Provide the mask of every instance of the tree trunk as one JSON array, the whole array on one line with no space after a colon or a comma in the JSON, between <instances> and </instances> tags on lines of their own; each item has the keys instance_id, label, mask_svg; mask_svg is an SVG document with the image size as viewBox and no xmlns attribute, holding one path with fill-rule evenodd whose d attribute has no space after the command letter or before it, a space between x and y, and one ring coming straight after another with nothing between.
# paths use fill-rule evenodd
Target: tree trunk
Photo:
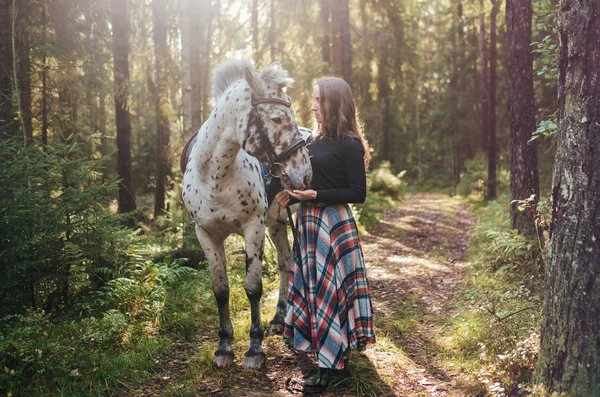
<instances>
[{"instance_id":1,"label":"tree trunk","mask_svg":"<svg viewBox=\"0 0 600 397\"><path fill-rule=\"evenodd\" d=\"M489 98L487 72L488 63L486 45L485 20L483 9L479 16L479 87L481 107L481 126L482 148L486 154L488 151L489 129Z\"/></svg>"},{"instance_id":2,"label":"tree trunk","mask_svg":"<svg viewBox=\"0 0 600 397\"><path fill-rule=\"evenodd\" d=\"M464 14L462 0L457 0L457 47L458 51L456 64L458 73L457 86L457 139L458 137L456 156L457 184L460 180L460 176L466 169L465 162L469 159L473 157L473 151L471 145L469 134L469 129L463 128L464 123L468 116L468 108L465 104L467 98L468 86L468 80L467 39L465 35Z\"/></svg>"},{"instance_id":3,"label":"tree trunk","mask_svg":"<svg viewBox=\"0 0 600 397\"><path fill-rule=\"evenodd\" d=\"M47 40L47 13L46 4L42 2L42 49L41 47L42 57L41 80L42 81L41 104L41 112L42 110L41 119L42 119L41 136L42 145L46 146L48 143L48 113L47 90Z\"/></svg>"},{"instance_id":4,"label":"tree trunk","mask_svg":"<svg viewBox=\"0 0 600 397\"><path fill-rule=\"evenodd\" d=\"M486 198L491 201L497 197L497 189L496 166L497 168L496 153L496 87L497 49L496 22L499 4L499 0L492 0L492 9L490 15L490 52L489 109L488 161L488 172L487 191Z\"/></svg>"},{"instance_id":5,"label":"tree trunk","mask_svg":"<svg viewBox=\"0 0 600 397\"><path fill-rule=\"evenodd\" d=\"M166 190L167 177L170 173L169 167L170 153L170 137L169 124L166 113L168 106L167 77L168 46L167 39L167 29L165 17L167 12L166 7L166 0L153 0L154 41L155 63L155 103L157 122L157 152L156 175L155 206L155 217L165 212L166 208Z\"/></svg>"},{"instance_id":6,"label":"tree trunk","mask_svg":"<svg viewBox=\"0 0 600 397\"><path fill-rule=\"evenodd\" d=\"M203 73L201 81L207 82L202 85L201 105L202 113L201 124L208 118L212 109L209 103L212 95L210 84L207 84L210 80L212 53L213 49L212 45L213 39L213 32L216 31L220 33L220 0L216 0L214 5L210 5L210 1L205 2L210 11L207 13L205 21L203 53L202 60L202 69ZM213 24L217 26L213 29Z\"/></svg>"},{"instance_id":7,"label":"tree trunk","mask_svg":"<svg viewBox=\"0 0 600 397\"><path fill-rule=\"evenodd\" d=\"M459 47L457 44L457 39L460 40L460 30L461 26L460 17L461 9L460 4L457 9L457 13L453 13L452 23L450 66L451 79L449 84L450 98L450 121L449 125L450 129L451 149L452 181L452 193L456 195L456 190L460 177L459 153L461 149L460 147L459 106L459 87L460 71L459 67L461 57Z\"/></svg>"},{"instance_id":8,"label":"tree trunk","mask_svg":"<svg viewBox=\"0 0 600 397\"><path fill-rule=\"evenodd\" d=\"M258 0L252 0L251 11L251 19L252 41L252 50L254 65L259 71L260 57L258 23Z\"/></svg>"},{"instance_id":9,"label":"tree trunk","mask_svg":"<svg viewBox=\"0 0 600 397\"><path fill-rule=\"evenodd\" d=\"M29 26L29 17L30 7L29 0L20 0L18 9L17 20L17 50L19 61L18 73L19 85L20 108L22 123L24 141L24 145L27 146L33 142L32 108L31 103L31 81L30 76L31 72L30 53Z\"/></svg>"},{"instance_id":10,"label":"tree trunk","mask_svg":"<svg viewBox=\"0 0 600 397\"><path fill-rule=\"evenodd\" d=\"M389 36L386 31L381 31L379 34L379 45L380 57L378 67L377 85L378 91L380 110L380 124L382 140L382 152L381 150L382 160L391 161L392 154L391 143L390 118L391 112L390 105L391 107L390 97L391 91L389 82L388 65L389 45L388 47Z\"/></svg>"},{"instance_id":11,"label":"tree trunk","mask_svg":"<svg viewBox=\"0 0 600 397\"><path fill-rule=\"evenodd\" d=\"M110 153L109 146L109 138L107 135L107 121L106 98L106 94L103 89L100 89L99 97L98 110L98 130L100 134L100 152L102 156L106 156ZM109 177L109 171L107 167L103 167L102 174L102 180L107 181Z\"/></svg>"},{"instance_id":12,"label":"tree trunk","mask_svg":"<svg viewBox=\"0 0 600 397\"><path fill-rule=\"evenodd\" d=\"M276 15L275 0L271 0L270 3L271 22L270 27L269 36L270 50L271 62L275 62L277 60L276 36Z\"/></svg>"},{"instance_id":13,"label":"tree trunk","mask_svg":"<svg viewBox=\"0 0 600 397\"><path fill-rule=\"evenodd\" d=\"M331 16L331 48L332 68L334 75L341 77L343 75L342 62L342 36L341 15L340 6L338 0L329 0L329 4Z\"/></svg>"},{"instance_id":14,"label":"tree trunk","mask_svg":"<svg viewBox=\"0 0 600 397\"><path fill-rule=\"evenodd\" d=\"M338 0L340 7L339 11L341 40L341 61L342 77L352 89L353 85L352 64L352 49L349 14L349 7L348 0Z\"/></svg>"},{"instance_id":15,"label":"tree trunk","mask_svg":"<svg viewBox=\"0 0 600 397\"><path fill-rule=\"evenodd\" d=\"M330 32L331 32L330 13L330 0L319 0L320 7L319 16L320 25L322 29L321 48L321 58L325 65L330 66L332 61L331 54Z\"/></svg>"},{"instance_id":16,"label":"tree trunk","mask_svg":"<svg viewBox=\"0 0 600 397\"><path fill-rule=\"evenodd\" d=\"M7 138L13 135L14 127L14 117L12 103L12 84L11 77L13 73L12 41L11 22L11 16L12 0L0 0L0 138Z\"/></svg>"},{"instance_id":17,"label":"tree trunk","mask_svg":"<svg viewBox=\"0 0 600 397\"><path fill-rule=\"evenodd\" d=\"M371 82L371 62L373 58L370 39L372 38L369 28L369 16L366 9L367 5L367 0L361 0L360 5L360 10L362 35L360 39L360 49L362 61L362 64L359 71L360 75L357 79L356 88L354 92L355 97L365 108L369 108L371 103L371 99L369 90ZM366 119L362 121L366 123Z\"/></svg>"},{"instance_id":18,"label":"tree trunk","mask_svg":"<svg viewBox=\"0 0 600 397\"><path fill-rule=\"evenodd\" d=\"M532 5L531 0L506 0L506 15L508 50L508 87L509 91L508 106L510 122L510 187L512 200L524 200L534 193L539 200L539 183L537 165L537 146L527 144L536 128L534 98L533 73L533 58L530 46L532 39ZM511 209L511 218L512 228L524 234L534 234L535 229L531 213L519 211L516 207Z\"/></svg>"},{"instance_id":19,"label":"tree trunk","mask_svg":"<svg viewBox=\"0 0 600 397\"><path fill-rule=\"evenodd\" d=\"M76 17L78 11L72 1L66 0L58 0L52 2L51 6L53 21L53 26L55 30L53 44L56 60L59 65L59 70L52 75L56 77L56 84L58 91L58 106L52 114L52 118L56 120L55 129L58 133L61 142L65 142L69 136L78 137L76 105L78 104L77 97L79 90L76 89L78 81L76 66L77 54L75 43L79 32L76 33L76 25L72 22Z\"/></svg>"},{"instance_id":20,"label":"tree trunk","mask_svg":"<svg viewBox=\"0 0 600 397\"><path fill-rule=\"evenodd\" d=\"M192 128L192 105L191 96L192 92L191 75L191 47L193 42L191 32L191 9L190 0L179 0L179 16L181 35L181 73L182 95L182 111L184 141L186 141L192 136L194 132Z\"/></svg>"},{"instance_id":21,"label":"tree trunk","mask_svg":"<svg viewBox=\"0 0 600 397\"><path fill-rule=\"evenodd\" d=\"M544 386L548 395L554 393L575 397L600 396L600 293L600 182L600 100L600 80L597 75L600 68L600 3L590 0L562 0L558 9L560 47L559 78L564 84L560 91L561 121L557 131L557 150L553 176L552 219L550 233L548 279L542 320L540 353L536 369L536 380Z\"/></svg>"},{"instance_id":22,"label":"tree trunk","mask_svg":"<svg viewBox=\"0 0 600 397\"><path fill-rule=\"evenodd\" d=\"M207 86L201 83L205 77L206 69L206 63L202 59L206 58L206 54L201 55L201 51L206 39L206 27L204 26L209 18L202 9L206 5L205 1L190 0L190 27L191 37L188 47L191 68L190 72L191 92L191 131L193 135L201 126L204 119L203 114L203 89Z\"/></svg>"},{"instance_id":23,"label":"tree trunk","mask_svg":"<svg viewBox=\"0 0 600 397\"><path fill-rule=\"evenodd\" d=\"M119 184L119 213L126 213L136 209L132 172L131 153L131 119L128 106L129 94L129 54L130 46L129 41L130 27L129 23L128 0L111 0L113 40L114 80L115 90L114 94L118 157L117 156L118 173L121 180Z\"/></svg>"}]
</instances>

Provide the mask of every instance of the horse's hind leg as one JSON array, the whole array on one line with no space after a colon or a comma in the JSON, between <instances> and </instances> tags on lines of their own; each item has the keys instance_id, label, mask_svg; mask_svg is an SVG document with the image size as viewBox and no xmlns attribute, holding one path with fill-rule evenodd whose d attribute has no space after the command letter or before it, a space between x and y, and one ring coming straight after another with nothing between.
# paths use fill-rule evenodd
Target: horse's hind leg
<instances>
[{"instance_id":1,"label":"horse's hind leg","mask_svg":"<svg viewBox=\"0 0 600 397\"><path fill-rule=\"evenodd\" d=\"M245 228L244 233L246 249L246 277L244 285L250 303L251 313L250 346L246 354L244 365L244 369L255 369L259 368L263 365L265 358L262 348L262 342L264 335L264 331L261 320L260 309L260 301L262 294L262 265L265 230L262 224L249 225Z\"/></svg>"},{"instance_id":2,"label":"horse's hind leg","mask_svg":"<svg viewBox=\"0 0 600 397\"><path fill-rule=\"evenodd\" d=\"M233 327L230 319L229 296L229 287L227 275L226 258L223 244L224 238L220 237L216 238L199 226L196 226L197 237L209 263L211 272L211 280L213 292L217 301L219 313L219 346L214 355L213 365L218 368L224 368L232 363L234 356L231 344L233 337Z\"/></svg>"},{"instance_id":3,"label":"horse's hind leg","mask_svg":"<svg viewBox=\"0 0 600 397\"><path fill-rule=\"evenodd\" d=\"M277 224L269 228L269 233L277 251L277 258L279 270L279 294L275 316L271 321L267 330L267 333L281 334L283 331L287 305L287 298L289 270L291 257L290 248L287 233L287 226L282 224Z\"/></svg>"}]
</instances>

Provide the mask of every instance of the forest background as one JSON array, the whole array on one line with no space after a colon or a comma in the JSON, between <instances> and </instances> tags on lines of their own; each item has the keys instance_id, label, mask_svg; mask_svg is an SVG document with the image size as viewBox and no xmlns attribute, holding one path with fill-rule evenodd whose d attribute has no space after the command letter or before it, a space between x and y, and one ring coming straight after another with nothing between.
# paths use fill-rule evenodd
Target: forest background
<instances>
[{"instance_id":1,"label":"forest background","mask_svg":"<svg viewBox=\"0 0 600 397\"><path fill-rule=\"evenodd\" d=\"M496 350L503 353L539 332L542 281L536 279L543 264L532 216L546 214L554 164L557 109L558 51L556 1L533 0L531 30L507 26L508 11L501 1L421 0L0 0L0 155L3 165L0 174L0 265L3 275L0 285L0 365L0 388L10 393L93 390L100 393L128 388L174 335L189 336L201 323L202 314L185 302L185 279L206 269L180 201L179 155L186 141L205 121L213 108L210 83L212 69L227 58L250 58L258 70L278 60L297 82L288 92L293 100L299 126L314 127L310 94L317 78L328 75L342 76L352 87L374 160L369 177L369 200L355 209L362 227L368 230L382 211L397 204L407 191L436 191L465 197L497 222L479 230L482 265L479 274L527 286L517 294L501 297L502 281L485 293L495 310L471 315L486 316L487 327L457 348L468 358L478 357L480 341L499 339L493 331L501 302L511 301L509 311L531 306L537 314L508 325ZM496 371L496 380L515 393L528 392L536 352L511 373ZM517 144L533 153L521 163L510 162ZM520 83L511 67L522 60L530 82ZM528 117L511 121L510 102L527 111ZM513 175L530 175L515 195ZM514 54L515 40L528 43L522 56ZM511 137L511 127L526 132L519 142ZM274 262L266 260L265 275L275 275ZM509 208L510 200L526 200L535 192L535 201L521 201ZM91 370L91 377L79 376L84 366Z\"/></svg>"}]
</instances>

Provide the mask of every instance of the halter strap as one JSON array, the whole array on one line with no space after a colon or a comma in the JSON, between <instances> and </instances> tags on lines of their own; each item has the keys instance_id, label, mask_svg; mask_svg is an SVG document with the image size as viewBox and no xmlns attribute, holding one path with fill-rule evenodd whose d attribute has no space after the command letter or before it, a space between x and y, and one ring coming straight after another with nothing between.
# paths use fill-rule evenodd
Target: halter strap
<instances>
[{"instance_id":1,"label":"halter strap","mask_svg":"<svg viewBox=\"0 0 600 397\"><path fill-rule=\"evenodd\" d=\"M282 105L287 107L291 107L291 101L278 98L256 98L254 92L251 92L251 115L253 112L256 119L256 127L264 150L267 156L269 164L269 172L273 166L273 165L281 161L291 154L294 151L307 144L303 137L295 141L278 155L275 150L271 142L265 132L261 119L258 115L257 105L264 104L273 104ZM250 123L249 122L246 131L246 136L250 127ZM270 171L269 173L273 175Z\"/></svg>"},{"instance_id":2,"label":"halter strap","mask_svg":"<svg viewBox=\"0 0 600 397\"><path fill-rule=\"evenodd\" d=\"M260 104L275 104L282 105L287 107L291 107L291 101L278 98L275 97L271 98L268 97L264 98L256 98L256 97L253 91L251 94L251 104L253 107Z\"/></svg>"},{"instance_id":3,"label":"halter strap","mask_svg":"<svg viewBox=\"0 0 600 397\"><path fill-rule=\"evenodd\" d=\"M278 155L276 153L272 144L265 133L260 117L256 114L257 130L263 147L269 161L269 174L274 175L271 171L273 165L283 160L293 152L306 144L305 140L301 138L295 141ZM261 104L274 104L289 107L293 106L290 100L286 100L278 98L256 98L256 97L253 91L251 94L251 112L257 113L257 106ZM193 145L197 137L198 131L187 141L180 158L180 166L182 173L185 173L187 163L189 159ZM249 129L249 122L246 131L246 136Z\"/></svg>"}]
</instances>

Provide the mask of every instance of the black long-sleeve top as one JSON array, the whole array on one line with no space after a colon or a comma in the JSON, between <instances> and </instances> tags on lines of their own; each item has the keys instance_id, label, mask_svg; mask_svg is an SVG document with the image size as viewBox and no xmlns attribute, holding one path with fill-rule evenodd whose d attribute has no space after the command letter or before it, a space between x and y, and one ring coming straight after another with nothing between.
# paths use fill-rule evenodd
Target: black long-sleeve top
<instances>
[{"instance_id":1,"label":"black long-sleeve top","mask_svg":"<svg viewBox=\"0 0 600 397\"><path fill-rule=\"evenodd\" d=\"M366 175L364 161L364 149L359 139L351 138L332 139L321 135L308 146L313 173L311 188L317 192L316 201L328 204L355 203L364 203L366 196Z\"/></svg>"}]
</instances>

